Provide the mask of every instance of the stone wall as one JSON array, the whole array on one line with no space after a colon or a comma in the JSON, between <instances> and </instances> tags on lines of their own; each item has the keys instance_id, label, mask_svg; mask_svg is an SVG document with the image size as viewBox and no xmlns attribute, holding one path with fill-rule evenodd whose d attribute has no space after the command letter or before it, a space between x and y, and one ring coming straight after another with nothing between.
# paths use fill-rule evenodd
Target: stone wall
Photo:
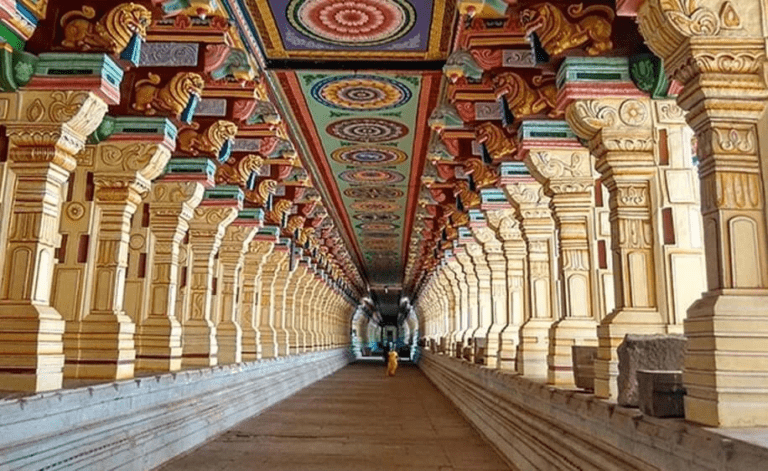
<instances>
[{"instance_id":1,"label":"stone wall","mask_svg":"<svg viewBox=\"0 0 768 471\"><path fill-rule=\"evenodd\" d=\"M21 398L0 400L0 471L13 470L117 469L126 470L149 470L174 457L185 452L346 365L349 360L348 348L326 351L242 364L179 372L73 389L38 394Z\"/></svg>"},{"instance_id":2,"label":"stone wall","mask_svg":"<svg viewBox=\"0 0 768 471\"><path fill-rule=\"evenodd\" d=\"M496 449L516 468L522 471L537 470L565 471L570 470L642 471L651 470L699 471L717 470L721 471L762 469L768 461L765 435L742 430L708 429L677 419L658 419L645 416L636 409L619 407L614 403L588 395L551 387L516 375L486 368L423 350L419 366L429 378Z\"/></svg>"}]
</instances>

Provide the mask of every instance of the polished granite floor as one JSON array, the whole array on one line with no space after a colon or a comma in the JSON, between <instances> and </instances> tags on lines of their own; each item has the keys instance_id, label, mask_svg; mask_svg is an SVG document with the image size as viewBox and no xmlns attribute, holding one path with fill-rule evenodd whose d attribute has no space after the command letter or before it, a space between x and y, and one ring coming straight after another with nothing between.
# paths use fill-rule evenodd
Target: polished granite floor
<instances>
[{"instance_id":1,"label":"polished granite floor","mask_svg":"<svg viewBox=\"0 0 768 471\"><path fill-rule=\"evenodd\" d=\"M386 377L384 363L375 359L352 364L254 417L239 424L213 440L165 465L163 471L190 470L347 471L506 471L510 469L415 365L402 362L395 377Z\"/></svg>"}]
</instances>

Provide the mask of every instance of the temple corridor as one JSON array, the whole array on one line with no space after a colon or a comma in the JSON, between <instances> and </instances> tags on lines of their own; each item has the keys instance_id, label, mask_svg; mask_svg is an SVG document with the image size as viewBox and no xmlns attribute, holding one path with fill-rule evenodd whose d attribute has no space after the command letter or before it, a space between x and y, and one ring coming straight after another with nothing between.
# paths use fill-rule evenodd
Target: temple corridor
<instances>
[{"instance_id":1,"label":"temple corridor","mask_svg":"<svg viewBox=\"0 0 768 471\"><path fill-rule=\"evenodd\" d=\"M459 414L447 398L440 393L412 363L401 363L395 377L384 377L385 365L380 359L358 361L347 366L256 416L240 423L213 440L160 468L164 471L235 471L261 469L275 471L500 471L509 469L495 452Z\"/></svg>"},{"instance_id":2,"label":"temple corridor","mask_svg":"<svg viewBox=\"0 0 768 471\"><path fill-rule=\"evenodd\" d=\"M322 459L350 469L498 469L502 462L525 471L764 471L768 463L768 0L0 0L0 471L149 470L159 468L323 469ZM412 362L387 380L379 367L358 362L392 353Z\"/></svg>"}]
</instances>

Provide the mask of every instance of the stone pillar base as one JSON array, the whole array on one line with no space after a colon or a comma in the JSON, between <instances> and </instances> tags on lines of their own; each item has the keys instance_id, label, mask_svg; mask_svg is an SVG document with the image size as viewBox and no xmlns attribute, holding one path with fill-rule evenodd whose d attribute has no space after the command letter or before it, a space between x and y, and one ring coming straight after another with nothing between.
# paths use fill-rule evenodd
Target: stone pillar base
<instances>
[{"instance_id":1,"label":"stone pillar base","mask_svg":"<svg viewBox=\"0 0 768 471\"><path fill-rule=\"evenodd\" d=\"M529 378L542 379L546 379L548 370L547 359L549 348L549 330L552 323L552 319L531 319L524 324L521 330L521 341L518 354L518 369L519 373Z\"/></svg>"},{"instance_id":2,"label":"stone pillar base","mask_svg":"<svg viewBox=\"0 0 768 471\"><path fill-rule=\"evenodd\" d=\"M259 332L251 329L244 329L242 337L242 361L247 362L256 361L262 359L262 349Z\"/></svg>"},{"instance_id":3,"label":"stone pillar base","mask_svg":"<svg viewBox=\"0 0 768 471\"><path fill-rule=\"evenodd\" d=\"M55 390L62 388L64 359L62 340L65 324L55 309L49 306L27 305L5 305L0 306L0 362L3 366L0 372L0 390L11 391L36 392Z\"/></svg>"},{"instance_id":4,"label":"stone pillar base","mask_svg":"<svg viewBox=\"0 0 768 471\"><path fill-rule=\"evenodd\" d=\"M217 333L216 335L218 347L218 364L230 364L242 362L242 330L239 325L232 322L222 322L217 327Z\"/></svg>"},{"instance_id":5,"label":"stone pillar base","mask_svg":"<svg viewBox=\"0 0 768 471\"><path fill-rule=\"evenodd\" d=\"M486 337L485 358L485 366L491 368L499 368L499 352L501 344L500 338L501 330L501 326L493 325L489 330Z\"/></svg>"},{"instance_id":6,"label":"stone pillar base","mask_svg":"<svg viewBox=\"0 0 768 471\"><path fill-rule=\"evenodd\" d=\"M134 377L135 357L136 353L134 341L135 325L127 315L110 312L96 312L92 311L83 322L72 322L72 330L64 335L65 363L64 374L65 378L116 380Z\"/></svg>"},{"instance_id":7,"label":"stone pillar base","mask_svg":"<svg viewBox=\"0 0 768 471\"><path fill-rule=\"evenodd\" d=\"M688 339L688 345L683 375L683 381L687 391L685 398L686 419L708 426L721 427L768 427L768 367L768 293L759 292L754 295L707 295L688 309L688 317L684 322L685 333ZM717 339L717 351L712 344L712 339Z\"/></svg>"},{"instance_id":8,"label":"stone pillar base","mask_svg":"<svg viewBox=\"0 0 768 471\"><path fill-rule=\"evenodd\" d=\"M277 354L280 356L286 356L290 355L289 335L287 331L283 329L277 329L276 334Z\"/></svg>"},{"instance_id":9,"label":"stone pillar base","mask_svg":"<svg viewBox=\"0 0 768 471\"><path fill-rule=\"evenodd\" d=\"M182 342L183 347L182 360L182 368L189 368L208 367L217 365L218 361L218 346L216 338L216 328L209 320L202 319L189 320L183 327Z\"/></svg>"},{"instance_id":10,"label":"stone pillar base","mask_svg":"<svg viewBox=\"0 0 768 471\"><path fill-rule=\"evenodd\" d=\"M573 371L572 346L598 346L596 329L597 324L592 318L565 318L552 325L549 334L548 374L547 379L548 384L564 387L575 387L575 382Z\"/></svg>"},{"instance_id":11,"label":"stone pillar base","mask_svg":"<svg viewBox=\"0 0 768 471\"><path fill-rule=\"evenodd\" d=\"M508 326L499 334L499 362L496 368L503 369L515 370L517 366L517 361L519 338L519 333L517 329L513 329Z\"/></svg>"},{"instance_id":12,"label":"stone pillar base","mask_svg":"<svg viewBox=\"0 0 768 471\"><path fill-rule=\"evenodd\" d=\"M660 314L654 309L645 309L635 308L615 311L605 318L597 328L598 338L598 354L595 364L595 396L601 398L616 398L618 394L617 378L618 374L618 362L617 349L623 340L626 334L649 335L656 334L662 334L666 332L666 325L661 320Z\"/></svg>"},{"instance_id":13,"label":"stone pillar base","mask_svg":"<svg viewBox=\"0 0 768 471\"><path fill-rule=\"evenodd\" d=\"M270 326L271 327L264 327L260 328L259 332L261 340L262 358L274 358L278 356L277 344L275 338L276 340L276 333L274 329Z\"/></svg>"},{"instance_id":14,"label":"stone pillar base","mask_svg":"<svg viewBox=\"0 0 768 471\"><path fill-rule=\"evenodd\" d=\"M175 318L161 317L149 317L142 325L138 326L135 338L136 348L136 371L177 371L181 369L182 358L181 337L182 333L181 325Z\"/></svg>"}]
</instances>

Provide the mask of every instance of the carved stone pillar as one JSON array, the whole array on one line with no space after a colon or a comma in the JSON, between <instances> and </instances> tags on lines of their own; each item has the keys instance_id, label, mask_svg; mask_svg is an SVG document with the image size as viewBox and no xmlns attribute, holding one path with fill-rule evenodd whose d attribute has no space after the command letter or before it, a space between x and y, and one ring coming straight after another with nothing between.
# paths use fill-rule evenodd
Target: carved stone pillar
<instances>
[{"instance_id":1,"label":"carved stone pillar","mask_svg":"<svg viewBox=\"0 0 768 471\"><path fill-rule=\"evenodd\" d=\"M243 269L240 309L240 325L243 332L242 357L244 362L254 361L262 359L262 351L261 336L259 331L261 311L264 300L262 296L263 267L277 240L277 233L268 231L270 228L261 228L250 244L245 255L245 261Z\"/></svg>"},{"instance_id":2,"label":"carved stone pillar","mask_svg":"<svg viewBox=\"0 0 768 471\"><path fill-rule=\"evenodd\" d=\"M458 280L451 264L456 264L452 251L446 251L444 266L444 272L449 284L449 288L451 292L453 301L452 305L453 311L449 313L451 320L450 324L451 328L447 336L448 340L447 353L452 355L456 355L457 349L457 342L460 342L461 333L464 328L462 324L463 319L462 312L462 298Z\"/></svg>"},{"instance_id":3,"label":"carved stone pillar","mask_svg":"<svg viewBox=\"0 0 768 471\"><path fill-rule=\"evenodd\" d=\"M62 212L62 188L76 165L75 155L82 149L87 136L97 128L108 108L103 99L91 92L27 91L14 94L0 94L9 145L8 152L8 176L15 180L5 188L13 188L10 200L4 201L5 209L10 218L2 270L2 292L0 296L0 389L33 392L58 389L62 384L64 359L62 341L65 324L57 310L51 306L51 287L56 248L60 243L58 231Z\"/></svg>"},{"instance_id":4,"label":"carved stone pillar","mask_svg":"<svg viewBox=\"0 0 768 471\"><path fill-rule=\"evenodd\" d=\"M204 367L217 365L218 360L218 347L216 339L216 329L212 317L212 291L215 273L216 259L226 228L237 216L240 206L234 205L222 206L204 198L200 206L194 210L194 214L189 224L188 277L185 311L182 321L183 326L182 335L182 367Z\"/></svg>"},{"instance_id":5,"label":"carved stone pillar","mask_svg":"<svg viewBox=\"0 0 768 471\"><path fill-rule=\"evenodd\" d=\"M320 285L320 278L315 268L311 269L312 275L308 282L308 286L302 299L302 319L303 347L302 352L308 352L315 351L315 339L314 324L315 306L316 300L319 295Z\"/></svg>"},{"instance_id":6,"label":"carved stone pillar","mask_svg":"<svg viewBox=\"0 0 768 471\"><path fill-rule=\"evenodd\" d=\"M464 273L467 292L467 321L466 325L467 329L462 337L463 348L470 347L471 356L468 360L474 363L474 346L473 335L478 326L479 309L478 292L478 281L472 259L467 253L464 247L455 247L454 252L457 260L460 264Z\"/></svg>"},{"instance_id":7,"label":"carved stone pillar","mask_svg":"<svg viewBox=\"0 0 768 471\"><path fill-rule=\"evenodd\" d=\"M531 178L519 178L515 183L505 182L505 192L515 208L520 221L522 235L527 245L528 299L530 317L525 320L520 332L520 343L518 353L518 371L522 374L535 378L546 379L548 374L547 358L549 350L549 330L552 324L558 317L558 297L554 272L556 256L555 245L555 227L549 207L550 198L545 195L542 186Z\"/></svg>"},{"instance_id":8,"label":"carved stone pillar","mask_svg":"<svg viewBox=\"0 0 768 471\"><path fill-rule=\"evenodd\" d=\"M243 218L243 213L251 210L243 210L238 217L226 228L219 253L217 283L220 291L217 297L218 305L216 309L216 338L218 346L218 364L242 363L243 331L238 321L239 304L237 299L240 288L244 259L247 251L261 224L261 219Z\"/></svg>"},{"instance_id":9,"label":"carved stone pillar","mask_svg":"<svg viewBox=\"0 0 768 471\"><path fill-rule=\"evenodd\" d=\"M475 355L475 362L484 362L486 354L479 358L477 353L481 347L485 353L487 351L487 343L488 331L491 326L493 315L491 288L491 273L482 246L474 240L465 244L466 251L471 258L477 280L477 296L478 312L476 329L472 332Z\"/></svg>"},{"instance_id":10,"label":"carved stone pillar","mask_svg":"<svg viewBox=\"0 0 768 471\"><path fill-rule=\"evenodd\" d=\"M514 208L487 211L487 217L488 225L494 229L502 242L502 246L506 262L506 283L508 304L506 320L501 321L504 325L500 334L499 359L499 369L516 369L518 361L518 347L520 343L520 331L525 319L524 309L527 304L526 285L527 287L527 252L526 243L521 234L520 224L516 218Z\"/></svg>"},{"instance_id":11,"label":"carved stone pillar","mask_svg":"<svg viewBox=\"0 0 768 471\"><path fill-rule=\"evenodd\" d=\"M308 268L306 259L298 262L297 272L292 279L292 286L289 286L286 296L286 328L289 333L289 354L300 354L302 338L299 333L299 327L301 322L300 311L301 295L303 294L307 281L311 275Z\"/></svg>"},{"instance_id":12,"label":"carved stone pillar","mask_svg":"<svg viewBox=\"0 0 768 471\"><path fill-rule=\"evenodd\" d=\"M482 224L473 224L472 230L477 240L482 245L491 277L491 306L492 316L491 323L487 331L486 347L485 352L486 356L485 365L492 368L499 368L499 353L501 346L500 333L507 323L509 305L507 287L507 266L501 242L496 238L496 234L485 222L484 216Z\"/></svg>"},{"instance_id":13,"label":"carved stone pillar","mask_svg":"<svg viewBox=\"0 0 768 471\"><path fill-rule=\"evenodd\" d=\"M119 379L132 377L134 372L135 350L134 337L135 325L123 308L130 233L131 218L149 189L151 180L158 176L169 160L175 139L175 129L164 119L140 119L130 118L118 124L118 132L95 148L92 168L94 201L90 240L92 250L87 254L86 275L80 296L91 300L85 316L73 318L67 325L64 341L64 348L66 359L65 376L74 378ZM128 129L136 124L157 126L159 133L138 132ZM66 286L56 286L57 292L62 293Z\"/></svg>"},{"instance_id":14,"label":"carved stone pillar","mask_svg":"<svg viewBox=\"0 0 768 471\"><path fill-rule=\"evenodd\" d=\"M187 233L194 210L201 202L205 188L201 182L187 181L159 180L153 183L151 192L147 202L149 206L149 231L154 240L149 246L144 268L151 271L151 284L149 290L146 317L140 312L136 314L137 326L135 338L137 352L136 369L147 371L175 371L180 369L182 350L181 341L182 329L176 313L179 275L179 256L180 246Z\"/></svg>"},{"instance_id":15,"label":"carved stone pillar","mask_svg":"<svg viewBox=\"0 0 768 471\"><path fill-rule=\"evenodd\" d=\"M287 328L286 295L293 276L297 270L291 270L290 260L288 260L277 275L274 283L273 300L274 304L273 309L275 336L279 356L286 356L290 355L290 336Z\"/></svg>"},{"instance_id":16,"label":"carved stone pillar","mask_svg":"<svg viewBox=\"0 0 768 471\"><path fill-rule=\"evenodd\" d=\"M274 358L278 356L276 333L274 326L275 286L275 282L281 271L283 270L289 256L287 241L286 239L280 239L278 244L274 246L272 253L267 258L262 269L261 308L261 315L259 329L262 346L262 354L263 358Z\"/></svg>"},{"instance_id":17,"label":"carved stone pillar","mask_svg":"<svg viewBox=\"0 0 768 471\"><path fill-rule=\"evenodd\" d=\"M768 402L768 263L768 238L766 234L766 135L763 118L768 92L765 81L765 19L764 4L755 0L723 3L707 0L698 2L692 12L687 4L648 0L639 9L638 16L641 32L652 50L663 59L668 72L684 86L677 101L687 112L686 119L697 135L700 161L701 196L708 291L689 310L684 326L688 341L683 381L686 387L686 419L711 426L748 427L768 425L768 409L759 405Z\"/></svg>"},{"instance_id":18,"label":"carved stone pillar","mask_svg":"<svg viewBox=\"0 0 768 471\"><path fill-rule=\"evenodd\" d=\"M656 192L656 169L650 100L643 98L620 99L616 97L590 100L577 100L569 105L566 114L567 119L576 134L589 141L590 149L596 159L596 167L610 193L612 248L614 260L614 281L617 295L615 311L602 320L598 328L599 348L595 368L595 394L599 397L616 397L617 391L618 360L616 349L627 333L649 334L666 332L665 323L658 311L656 245L652 222L653 210L651 196Z\"/></svg>"},{"instance_id":19,"label":"carved stone pillar","mask_svg":"<svg viewBox=\"0 0 768 471\"><path fill-rule=\"evenodd\" d=\"M591 156L588 151L574 142L570 145L543 147L523 141L525 162L532 174L544 187L545 191L551 198L551 205L559 239L559 282L562 295L561 318L553 324L550 333L548 383L563 386L572 386L574 382L571 347L575 345L597 346L595 302L592 297L596 282L590 243L594 236L593 229L594 181Z\"/></svg>"},{"instance_id":20,"label":"carved stone pillar","mask_svg":"<svg viewBox=\"0 0 768 471\"><path fill-rule=\"evenodd\" d=\"M464 339L465 333L470 330L469 323L469 306L468 289L462 265L457 260L453 252L451 256L447 260L447 266L454 276L456 287L459 292L457 307L457 316L458 314L457 329L454 338L454 347L456 356L461 358L463 353L463 347L465 346Z\"/></svg>"},{"instance_id":21,"label":"carved stone pillar","mask_svg":"<svg viewBox=\"0 0 768 471\"><path fill-rule=\"evenodd\" d=\"M706 290L706 263L704 257L700 188L696 167L693 161L692 146L693 132L685 122L685 112L671 100L653 100L654 129L660 188L655 217L655 233L660 246L657 256L666 288L660 301L659 308L668 333L683 333L683 324L687 310Z\"/></svg>"}]
</instances>

